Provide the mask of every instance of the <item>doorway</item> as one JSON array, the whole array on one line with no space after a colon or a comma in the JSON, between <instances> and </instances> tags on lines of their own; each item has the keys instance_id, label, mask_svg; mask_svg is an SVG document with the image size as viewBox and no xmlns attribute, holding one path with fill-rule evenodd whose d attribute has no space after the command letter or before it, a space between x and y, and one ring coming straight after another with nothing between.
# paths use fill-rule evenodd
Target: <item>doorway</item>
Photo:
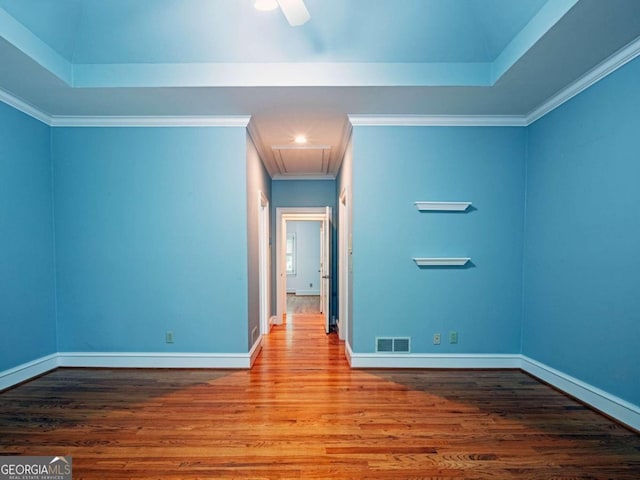
<instances>
[{"instance_id":1,"label":"doorway","mask_svg":"<svg viewBox=\"0 0 640 480\"><path fill-rule=\"evenodd\" d=\"M324 320L325 333L329 333L331 326L330 322L331 284L331 271L332 211L331 207L310 207L306 208L276 208L276 324L286 323L287 285L287 222L303 221L320 223L320 263L319 267L320 297L320 311Z\"/></svg>"},{"instance_id":2,"label":"doorway","mask_svg":"<svg viewBox=\"0 0 640 480\"><path fill-rule=\"evenodd\" d=\"M321 231L322 225L320 221L296 221L286 221L286 231L285 262L287 299L286 310L287 318L293 314L321 314Z\"/></svg>"}]
</instances>

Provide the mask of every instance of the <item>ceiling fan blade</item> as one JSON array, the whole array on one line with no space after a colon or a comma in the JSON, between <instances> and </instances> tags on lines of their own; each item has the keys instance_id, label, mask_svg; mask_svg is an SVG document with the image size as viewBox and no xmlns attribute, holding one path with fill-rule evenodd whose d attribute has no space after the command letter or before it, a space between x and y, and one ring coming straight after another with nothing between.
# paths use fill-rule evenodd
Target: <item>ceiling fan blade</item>
<instances>
[{"instance_id":1,"label":"ceiling fan blade","mask_svg":"<svg viewBox=\"0 0 640 480\"><path fill-rule=\"evenodd\" d=\"M303 0L277 0L280 7L287 20L291 26L300 26L307 22L310 18L310 14L305 5Z\"/></svg>"}]
</instances>

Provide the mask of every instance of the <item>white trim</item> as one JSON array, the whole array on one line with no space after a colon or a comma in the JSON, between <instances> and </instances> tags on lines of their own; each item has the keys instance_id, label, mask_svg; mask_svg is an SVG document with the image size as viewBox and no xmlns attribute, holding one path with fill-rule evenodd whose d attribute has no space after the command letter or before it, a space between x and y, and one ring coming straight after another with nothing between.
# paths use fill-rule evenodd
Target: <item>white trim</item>
<instances>
[{"instance_id":1,"label":"white trim","mask_svg":"<svg viewBox=\"0 0 640 480\"><path fill-rule=\"evenodd\" d=\"M528 126L552 111L583 91L587 89L635 58L640 54L640 38L638 38L592 69L576 81L553 96L524 117Z\"/></svg>"},{"instance_id":2,"label":"white trim","mask_svg":"<svg viewBox=\"0 0 640 480\"><path fill-rule=\"evenodd\" d=\"M51 116L49 125L53 127L171 127L175 126L192 127L241 127L246 128L250 120L250 116L242 115L235 116L231 115L229 116Z\"/></svg>"},{"instance_id":3,"label":"white trim","mask_svg":"<svg viewBox=\"0 0 640 480\"><path fill-rule=\"evenodd\" d=\"M270 177L273 177L276 172L279 171L273 155L273 151L265 148L264 145L265 145L257 128L255 125L255 121L250 121L247 126L247 131L252 140L260 158L266 169Z\"/></svg>"},{"instance_id":4,"label":"white trim","mask_svg":"<svg viewBox=\"0 0 640 480\"><path fill-rule=\"evenodd\" d=\"M300 296L318 296L321 294L320 289L298 289L300 290L295 290L295 295Z\"/></svg>"},{"instance_id":5,"label":"white trim","mask_svg":"<svg viewBox=\"0 0 640 480\"><path fill-rule=\"evenodd\" d=\"M633 404L573 377L521 354L521 364L520 368L524 371L541 380L613 418L620 422L629 426L636 430L640 430L640 407Z\"/></svg>"},{"instance_id":6,"label":"white trim","mask_svg":"<svg viewBox=\"0 0 640 480\"><path fill-rule=\"evenodd\" d=\"M347 115L351 126L504 126L525 127L530 125L640 55L640 37L602 62L577 80L525 115L354 115ZM0 101L50 126L64 126L68 127L93 126L99 127L110 126L232 126L248 127L264 162L266 156L263 150L256 131L249 124L250 116L80 116L50 115L10 93L0 88ZM266 164L270 174L274 173L272 159L266 157ZM294 178L286 176L286 179L310 179L311 177ZM330 180L336 177L323 177Z\"/></svg>"},{"instance_id":7,"label":"white trim","mask_svg":"<svg viewBox=\"0 0 640 480\"><path fill-rule=\"evenodd\" d=\"M349 339L345 337L345 356L350 368L354 368L353 361L353 357L354 353L348 340Z\"/></svg>"},{"instance_id":8,"label":"white trim","mask_svg":"<svg viewBox=\"0 0 640 480\"><path fill-rule=\"evenodd\" d=\"M516 354L439 354L417 353L404 354L390 353L354 353L348 343L345 349L351 368L416 368L420 369L439 368L464 369L515 369L520 368L520 355Z\"/></svg>"},{"instance_id":9,"label":"white trim","mask_svg":"<svg viewBox=\"0 0 640 480\"><path fill-rule=\"evenodd\" d=\"M522 127L526 126L526 118L521 115L469 115L465 116L459 115L392 115L348 115L350 121L353 126L513 126Z\"/></svg>"},{"instance_id":10,"label":"white trim","mask_svg":"<svg viewBox=\"0 0 640 480\"><path fill-rule=\"evenodd\" d=\"M0 372L0 391L1 391L26 381L43 374L58 367L58 354L51 354L4 371Z\"/></svg>"},{"instance_id":11,"label":"white trim","mask_svg":"<svg viewBox=\"0 0 640 480\"><path fill-rule=\"evenodd\" d=\"M263 338L261 334L256 340L254 344L249 353L249 368L253 367L254 364L262 350L262 342Z\"/></svg>"},{"instance_id":12,"label":"white trim","mask_svg":"<svg viewBox=\"0 0 640 480\"><path fill-rule=\"evenodd\" d=\"M271 148L273 150L329 150L332 148L331 145L272 145Z\"/></svg>"},{"instance_id":13,"label":"white trim","mask_svg":"<svg viewBox=\"0 0 640 480\"><path fill-rule=\"evenodd\" d=\"M60 367L112 368L204 368L227 369L242 369L251 367L252 356L257 355L255 351L259 346L257 341L250 353L176 353L154 352L59 352L58 362Z\"/></svg>"},{"instance_id":14,"label":"white trim","mask_svg":"<svg viewBox=\"0 0 640 480\"><path fill-rule=\"evenodd\" d=\"M264 192L260 190L258 193L258 265L259 289L259 330L261 335L268 334L270 330L269 319L271 308L270 300L271 296L270 244L270 203Z\"/></svg>"},{"instance_id":15,"label":"white trim","mask_svg":"<svg viewBox=\"0 0 640 480\"><path fill-rule=\"evenodd\" d=\"M220 116L216 115L204 116L191 115L185 116L93 116L71 115L50 115L10 93L0 88L0 101L34 118L51 127L174 127L178 126L187 127L248 127L251 117L247 115L232 115Z\"/></svg>"},{"instance_id":16,"label":"white trim","mask_svg":"<svg viewBox=\"0 0 640 480\"><path fill-rule=\"evenodd\" d=\"M8 92L0 88L0 101L31 117L47 125L51 125L51 117L34 106L22 100Z\"/></svg>"}]
</instances>

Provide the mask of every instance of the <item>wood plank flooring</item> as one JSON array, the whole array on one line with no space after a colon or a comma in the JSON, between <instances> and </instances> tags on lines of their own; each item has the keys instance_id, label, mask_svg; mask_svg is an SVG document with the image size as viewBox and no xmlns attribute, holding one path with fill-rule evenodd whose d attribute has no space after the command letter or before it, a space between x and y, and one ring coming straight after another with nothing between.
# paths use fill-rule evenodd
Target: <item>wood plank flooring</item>
<instances>
[{"instance_id":1,"label":"wood plank flooring","mask_svg":"<svg viewBox=\"0 0 640 480\"><path fill-rule=\"evenodd\" d=\"M287 294L287 314L320 314L320 296Z\"/></svg>"},{"instance_id":2,"label":"wood plank flooring","mask_svg":"<svg viewBox=\"0 0 640 480\"><path fill-rule=\"evenodd\" d=\"M0 455L72 455L75 479L215 479L238 478L265 479L400 479L423 478L454 479L640 479L640 437L519 371L480 371L350 370L344 359L344 347L334 334L325 336L320 315L293 315L285 325L275 327L252 371L176 370L60 369L0 394Z\"/></svg>"}]
</instances>

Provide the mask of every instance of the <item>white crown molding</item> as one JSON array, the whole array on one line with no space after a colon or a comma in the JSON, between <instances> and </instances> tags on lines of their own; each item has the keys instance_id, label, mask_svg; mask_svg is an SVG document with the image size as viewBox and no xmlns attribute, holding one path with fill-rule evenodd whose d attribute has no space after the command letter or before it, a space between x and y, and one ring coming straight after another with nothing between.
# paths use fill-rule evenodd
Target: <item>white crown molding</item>
<instances>
[{"instance_id":1,"label":"white crown molding","mask_svg":"<svg viewBox=\"0 0 640 480\"><path fill-rule=\"evenodd\" d=\"M271 148L273 150L330 150L332 145L272 145Z\"/></svg>"},{"instance_id":2,"label":"white crown molding","mask_svg":"<svg viewBox=\"0 0 640 480\"><path fill-rule=\"evenodd\" d=\"M525 127L530 125L634 59L640 55L640 37L595 67L573 83L525 115L348 115L347 131L353 126L502 126ZM251 135L268 170L273 169L273 161L269 162L269 154L262 149L257 132L250 124L250 116L241 115L237 116L76 116L52 115L0 88L0 101L52 127L137 127L205 126L220 127L244 127L249 129ZM272 176L276 171L268 171Z\"/></svg>"},{"instance_id":3,"label":"white crown molding","mask_svg":"<svg viewBox=\"0 0 640 480\"><path fill-rule=\"evenodd\" d=\"M273 177L276 173L280 171L274 159L273 151L268 149L264 148L264 143L253 121L249 121L247 128L247 131L258 153L258 155L262 161L270 177Z\"/></svg>"},{"instance_id":4,"label":"white crown molding","mask_svg":"<svg viewBox=\"0 0 640 480\"><path fill-rule=\"evenodd\" d=\"M25 363L13 368L0 372L0 392L4 390L34 378L58 367L58 354L51 354L29 362Z\"/></svg>"},{"instance_id":5,"label":"white crown molding","mask_svg":"<svg viewBox=\"0 0 640 480\"><path fill-rule=\"evenodd\" d=\"M461 116L455 115L349 115L349 120L353 126L464 126L513 126L522 127L527 125L524 116L512 115L508 116L474 115Z\"/></svg>"},{"instance_id":6,"label":"white crown molding","mask_svg":"<svg viewBox=\"0 0 640 480\"><path fill-rule=\"evenodd\" d=\"M342 148L334 153L335 157L334 162L330 167L329 171L334 172L336 176L342 165L348 146L352 134L353 128L352 124L347 117L344 120L340 141L338 144Z\"/></svg>"},{"instance_id":7,"label":"white crown molding","mask_svg":"<svg viewBox=\"0 0 640 480\"><path fill-rule=\"evenodd\" d=\"M0 89L0 101L33 118L50 126L51 116L32 105L24 101L4 90Z\"/></svg>"},{"instance_id":8,"label":"white crown molding","mask_svg":"<svg viewBox=\"0 0 640 480\"><path fill-rule=\"evenodd\" d=\"M533 123L601 80L637 57L640 53L640 38L638 38L598 65L567 87L527 114L525 118L527 126Z\"/></svg>"},{"instance_id":9,"label":"white crown molding","mask_svg":"<svg viewBox=\"0 0 640 480\"><path fill-rule=\"evenodd\" d=\"M250 116L243 115L235 116L59 116L55 115L50 117L50 126L55 127L174 127L178 126L187 127L239 127L246 128L250 120Z\"/></svg>"}]
</instances>

